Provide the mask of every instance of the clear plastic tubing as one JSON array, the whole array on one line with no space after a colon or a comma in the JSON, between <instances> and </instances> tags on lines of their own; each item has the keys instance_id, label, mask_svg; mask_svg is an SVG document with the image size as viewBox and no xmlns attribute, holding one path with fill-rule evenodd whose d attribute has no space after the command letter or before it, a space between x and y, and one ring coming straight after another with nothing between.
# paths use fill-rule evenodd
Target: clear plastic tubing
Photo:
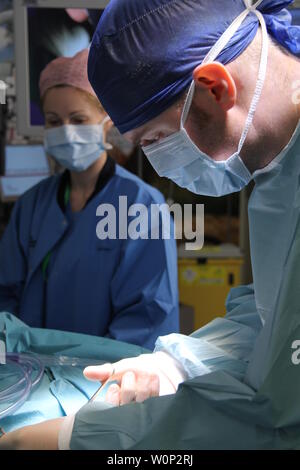
<instances>
[{"instance_id":1,"label":"clear plastic tubing","mask_svg":"<svg viewBox=\"0 0 300 470\"><path fill-rule=\"evenodd\" d=\"M3 390L0 391L0 400L3 399L3 402L8 396L10 397L15 391L18 395L18 390L19 390L21 386L26 387L27 386L22 384L26 384L27 379L27 375L25 373L24 375L24 370L22 366L21 366L17 364L14 366L19 369L19 373L21 377L17 382Z\"/></svg>"},{"instance_id":2,"label":"clear plastic tubing","mask_svg":"<svg viewBox=\"0 0 300 470\"><path fill-rule=\"evenodd\" d=\"M1 419L12 414L24 404L31 392L40 382L43 376L44 371L44 367L40 360L34 356L21 354L7 353L6 356L6 360L8 364L13 364L19 370L21 377L17 382L0 392L0 403L13 403L0 412L0 419ZM33 380L33 373L37 376Z\"/></svg>"},{"instance_id":3,"label":"clear plastic tubing","mask_svg":"<svg viewBox=\"0 0 300 470\"><path fill-rule=\"evenodd\" d=\"M34 357L37 357L45 367L67 366L68 367L85 367L93 365L100 365L106 362L100 359L84 358L68 356L58 355L53 355L39 354ZM31 357L33 356L28 356Z\"/></svg>"}]
</instances>

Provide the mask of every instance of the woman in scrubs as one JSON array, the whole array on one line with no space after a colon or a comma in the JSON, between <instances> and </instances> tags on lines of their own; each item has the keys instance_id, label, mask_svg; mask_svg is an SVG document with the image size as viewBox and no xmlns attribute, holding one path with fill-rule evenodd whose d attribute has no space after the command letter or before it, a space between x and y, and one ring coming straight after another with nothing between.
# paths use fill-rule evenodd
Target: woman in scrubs
<instances>
[{"instance_id":1,"label":"woman in scrubs","mask_svg":"<svg viewBox=\"0 0 300 470\"><path fill-rule=\"evenodd\" d=\"M126 196L128 206L137 203L143 204L150 208L151 204L161 204L165 201L159 192L116 164L107 154L106 134L111 125L88 80L87 73L88 50L84 50L72 58L59 58L50 63L41 74L40 90L46 126L45 135L45 147L48 154L66 170L62 173L48 178L23 195L15 205L10 222L0 243L0 310L12 313L31 326L62 330L103 336L153 349L157 337L178 331L177 258L175 240L128 239L100 239L95 231L100 220L96 209L102 204L109 204L115 207L118 222L119 196Z\"/></svg>"}]
</instances>

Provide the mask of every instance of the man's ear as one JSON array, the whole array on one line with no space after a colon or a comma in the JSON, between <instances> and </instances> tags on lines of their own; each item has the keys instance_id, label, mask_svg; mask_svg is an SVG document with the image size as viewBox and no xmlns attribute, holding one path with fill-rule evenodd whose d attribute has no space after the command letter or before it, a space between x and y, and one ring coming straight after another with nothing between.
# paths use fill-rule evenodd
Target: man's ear
<instances>
[{"instance_id":1,"label":"man's ear","mask_svg":"<svg viewBox=\"0 0 300 470\"><path fill-rule=\"evenodd\" d=\"M223 111L227 111L235 105L237 94L236 86L233 78L229 71L224 66L224 65L218 62L214 62L198 66L193 72L193 76L196 86L206 89L213 95L215 100L221 107Z\"/></svg>"}]
</instances>

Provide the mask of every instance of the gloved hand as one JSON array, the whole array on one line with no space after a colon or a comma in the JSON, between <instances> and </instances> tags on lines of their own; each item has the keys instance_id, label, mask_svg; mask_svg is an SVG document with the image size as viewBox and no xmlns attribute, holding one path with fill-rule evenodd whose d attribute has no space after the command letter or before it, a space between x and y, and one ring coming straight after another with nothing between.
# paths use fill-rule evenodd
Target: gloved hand
<instances>
[{"instance_id":1,"label":"gloved hand","mask_svg":"<svg viewBox=\"0 0 300 470\"><path fill-rule=\"evenodd\" d=\"M125 359L113 364L105 364L101 366L95 366L87 367L84 371L85 377L91 380L96 380L104 383L107 379L118 380L119 384L112 384L108 389L106 396L106 401L114 406L118 406L134 402L142 402L151 397L173 394L176 392L179 384L185 379L185 375L180 369L179 365L169 354L162 352L157 352L152 354L145 354L135 358Z\"/></svg>"}]
</instances>

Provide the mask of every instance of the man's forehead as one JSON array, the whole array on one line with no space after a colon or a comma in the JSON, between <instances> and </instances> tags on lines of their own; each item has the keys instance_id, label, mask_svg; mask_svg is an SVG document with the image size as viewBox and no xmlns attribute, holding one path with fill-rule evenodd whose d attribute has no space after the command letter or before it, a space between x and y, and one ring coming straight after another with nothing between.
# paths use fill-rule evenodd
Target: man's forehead
<instances>
[{"instance_id":1,"label":"man's forehead","mask_svg":"<svg viewBox=\"0 0 300 470\"><path fill-rule=\"evenodd\" d=\"M135 129L134 129L123 134L125 138L129 140L133 143L137 145L140 143L141 139L145 138L145 137L160 131L166 130L174 130L179 125L181 113L183 108L184 103L183 100L180 104L176 102L165 111L160 114L156 117L144 124Z\"/></svg>"}]
</instances>

